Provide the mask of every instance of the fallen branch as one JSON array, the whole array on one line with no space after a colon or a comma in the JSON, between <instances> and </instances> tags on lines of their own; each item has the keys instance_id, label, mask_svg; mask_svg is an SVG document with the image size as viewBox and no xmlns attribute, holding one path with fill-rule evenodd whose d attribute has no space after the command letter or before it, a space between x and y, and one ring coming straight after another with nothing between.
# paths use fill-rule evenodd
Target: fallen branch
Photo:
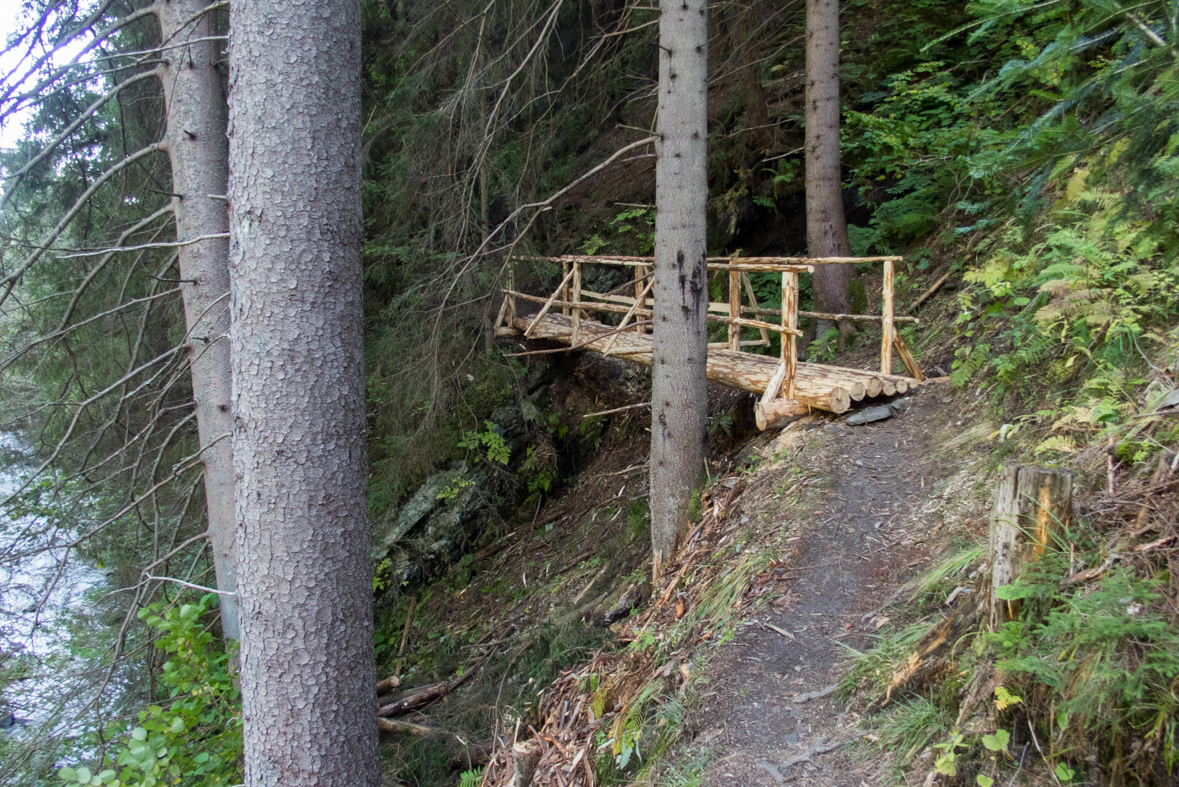
<instances>
[{"instance_id":1,"label":"fallen branch","mask_svg":"<svg viewBox=\"0 0 1179 787\"><path fill-rule=\"evenodd\" d=\"M942 285L947 281L952 272L948 271L925 291L907 310L911 313L915 311L928 299L939 290Z\"/></svg>"},{"instance_id":2,"label":"fallen branch","mask_svg":"<svg viewBox=\"0 0 1179 787\"><path fill-rule=\"evenodd\" d=\"M650 402L639 403L587 414L582 416L583 420L588 418L612 414L633 409L641 408L650 406Z\"/></svg>"},{"instance_id":3,"label":"fallen branch","mask_svg":"<svg viewBox=\"0 0 1179 787\"><path fill-rule=\"evenodd\" d=\"M422 725L409 722L379 717L377 720L378 728L381 732L392 734L404 734L422 736L437 734L445 734L438 730Z\"/></svg>"},{"instance_id":4,"label":"fallen branch","mask_svg":"<svg viewBox=\"0 0 1179 787\"><path fill-rule=\"evenodd\" d=\"M1080 571L1066 578L1060 582L1060 587L1064 587L1070 585L1089 581L1099 577L1105 573L1116 562L1122 560L1122 555L1118 553L1112 553L1103 563L1098 566Z\"/></svg>"}]
</instances>

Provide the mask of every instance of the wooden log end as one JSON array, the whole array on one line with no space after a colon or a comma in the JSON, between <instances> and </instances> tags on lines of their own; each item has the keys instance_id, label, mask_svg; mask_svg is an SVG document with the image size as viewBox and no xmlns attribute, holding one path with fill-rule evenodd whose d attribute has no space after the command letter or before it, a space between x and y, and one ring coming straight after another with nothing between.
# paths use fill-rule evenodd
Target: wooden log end
<instances>
[{"instance_id":1,"label":"wooden log end","mask_svg":"<svg viewBox=\"0 0 1179 787\"><path fill-rule=\"evenodd\" d=\"M897 392L897 386L895 381L891 379L881 377L883 378L875 378L881 382L881 393L885 396L894 396Z\"/></svg>"},{"instance_id":2,"label":"wooden log end","mask_svg":"<svg viewBox=\"0 0 1179 787\"><path fill-rule=\"evenodd\" d=\"M781 428L798 419L808 414L810 410L807 406L791 399L778 399L768 404L763 404L759 402L755 404L755 419L758 429L762 431Z\"/></svg>"},{"instance_id":3,"label":"wooden log end","mask_svg":"<svg viewBox=\"0 0 1179 787\"><path fill-rule=\"evenodd\" d=\"M394 689L401 687L400 686L401 681L399 676L394 675L378 682L376 689L377 696L379 696L390 693Z\"/></svg>"},{"instance_id":4,"label":"wooden log end","mask_svg":"<svg viewBox=\"0 0 1179 787\"><path fill-rule=\"evenodd\" d=\"M862 400L865 398L867 391L866 386L860 382L856 381L848 385L847 389L850 399L857 402Z\"/></svg>"},{"instance_id":5,"label":"wooden log end","mask_svg":"<svg viewBox=\"0 0 1179 787\"><path fill-rule=\"evenodd\" d=\"M836 387L831 390L828 400L830 411L839 414L846 412L850 409L851 403L851 397L849 392L846 388L840 387Z\"/></svg>"},{"instance_id":6,"label":"wooden log end","mask_svg":"<svg viewBox=\"0 0 1179 787\"><path fill-rule=\"evenodd\" d=\"M880 379L876 377L871 377L864 381L865 397L874 398L881 395L883 387Z\"/></svg>"}]
</instances>

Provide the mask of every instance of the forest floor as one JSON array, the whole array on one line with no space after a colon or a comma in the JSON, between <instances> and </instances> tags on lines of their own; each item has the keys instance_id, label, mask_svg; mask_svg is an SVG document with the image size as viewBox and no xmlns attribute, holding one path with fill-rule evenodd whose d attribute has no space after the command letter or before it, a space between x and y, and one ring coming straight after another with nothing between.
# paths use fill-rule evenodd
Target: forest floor
<instances>
[{"instance_id":1,"label":"forest floor","mask_svg":"<svg viewBox=\"0 0 1179 787\"><path fill-rule=\"evenodd\" d=\"M481 656L505 659L502 669L483 668L463 692L409 720L485 736L488 722L503 731L506 689L532 670L523 649L540 637L541 650L550 653L581 647L544 700L555 709L566 693L571 707L591 704L590 674L614 675L621 688L608 694L606 722L630 709L630 701L664 660L682 665L683 679L658 668L666 698L678 697L684 707L676 742L644 784L775 785L791 782L836 787L886 784L896 771L859 725L869 696L844 700L836 689L856 653L911 623L947 615L944 586L917 605L909 604L918 580L956 546L975 543L985 529L994 473L984 399L933 382L910 393L888 420L853 427L845 416L817 412L776 433L743 433L736 392L710 385L710 410L715 416L709 469L716 480L707 497L706 510L719 503L723 513L703 521L683 555L685 578L675 591L652 593L647 576L645 413L628 410L597 433L591 458L560 492L540 506L521 511L507 533L472 556L470 583L451 572L431 592L405 631L416 666L407 676L409 686L445 679L460 664ZM617 367L585 353L549 383L543 400L568 423L611 404ZM751 571L733 605L687 626L695 607L741 571ZM592 715L586 725L564 722L572 745L608 758ZM667 644L661 657L639 645L645 631ZM506 763L492 764L487 784L507 783ZM392 741L392 762L421 756ZM508 751L515 735L496 734L498 752ZM568 627L572 609L584 628ZM536 784L561 783L538 774Z\"/></svg>"},{"instance_id":2,"label":"forest floor","mask_svg":"<svg viewBox=\"0 0 1179 787\"><path fill-rule=\"evenodd\" d=\"M875 638L901 622L890 620L889 604L906 601L905 584L925 571L951 542L977 534L984 526L989 484L984 465L986 430L975 425L975 414L962 411L964 397L949 397L947 385L933 385L917 390L903 414L881 422L856 427L826 418L782 434L763 454L791 456L762 468L757 473L781 473L800 468L817 480L799 497L770 494L741 500L743 514L764 522L786 522L772 548L783 549L791 581L783 594L741 624L733 642L721 649L706 668L697 705L686 718L688 735L670 760L700 761L705 751L711 755L702 775L702 785L775 785L790 782L836 787L885 784L889 779L887 760L861 740L864 733L857 728L864 701L844 702L837 690L852 651L868 650Z\"/></svg>"}]
</instances>

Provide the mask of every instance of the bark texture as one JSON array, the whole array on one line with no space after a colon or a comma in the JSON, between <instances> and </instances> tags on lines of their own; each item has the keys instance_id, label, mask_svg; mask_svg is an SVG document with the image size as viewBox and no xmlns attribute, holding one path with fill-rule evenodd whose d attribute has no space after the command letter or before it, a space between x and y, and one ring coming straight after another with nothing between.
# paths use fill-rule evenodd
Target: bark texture
<instances>
[{"instance_id":1,"label":"bark texture","mask_svg":"<svg viewBox=\"0 0 1179 787\"><path fill-rule=\"evenodd\" d=\"M703 477L707 441L706 418L707 309L706 220L708 193L706 164L707 144L707 13L705 0L661 0L659 106L656 176L656 220L655 249L651 468L650 472L652 541L656 571L674 556L679 535L687 530L691 494Z\"/></svg>"},{"instance_id":2,"label":"bark texture","mask_svg":"<svg viewBox=\"0 0 1179 787\"><path fill-rule=\"evenodd\" d=\"M807 0L805 116L805 178L808 254L812 257L848 257L851 253L843 207L840 159L839 0ZM851 313L850 284L856 275L854 265L848 264L817 265L814 274L815 312ZM820 323L820 329L825 330L829 323ZM852 323L840 323L850 328Z\"/></svg>"},{"instance_id":3,"label":"bark texture","mask_svg":"<svg viewBox=\"0 0 1179 787\"><path fill-rule=\"evenodd\" d=\"M234 0L231 10L230 95L230 188L233 380L235 405L233 434L238 530L238 595L241 617L241 682L243 697L245 783L251 787L350 787L379 784L367 483L361 315L360 0L295 3L255 0Z\"/></svg>"},{"instance_id":4,"label":"bark texture","mask_svg":"<svg viewBox=\"0 0 1179 787\"><path fill-rule=\"evenodd\" d=\"M223 76L217 69L224 41L202 40L220 34L215 11L192 21L208 4L206 0L173 0L157 4L163 40L174 45L191 40L185 47L172 48L162 76L167 122L164 142L171 161L177 241L229 232L226 201L228 173L227 108ZM229 304L228 239L211 239L178 248L178 262L190 348L191 378L203 464L209 538L214 558L224 635L232 640L239 637L236 597L230 594L236 591L234 487L231 440L231 375L229 334Z\"/></svg>"}]
</instances>

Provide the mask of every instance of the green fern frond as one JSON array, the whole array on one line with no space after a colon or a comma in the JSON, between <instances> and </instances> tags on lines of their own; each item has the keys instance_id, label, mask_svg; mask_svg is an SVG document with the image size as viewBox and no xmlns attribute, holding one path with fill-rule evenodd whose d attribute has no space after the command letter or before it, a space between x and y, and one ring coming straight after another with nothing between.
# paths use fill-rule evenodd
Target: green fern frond
<instances>
[{"instance_id":1,"label":"green fern frond","mask_svg":"<svg viewBox=\"0 0 1179 787\"><path fill-rule=\"evenodd\" d=\"M1037 445L1034 450L1034 454L1038 456L1040 454L1052 451L1063 453L1076 453L1077 447L1071 438L1060 435L1056 435L1048 438Z\"/></svg>"}]
</instances>

